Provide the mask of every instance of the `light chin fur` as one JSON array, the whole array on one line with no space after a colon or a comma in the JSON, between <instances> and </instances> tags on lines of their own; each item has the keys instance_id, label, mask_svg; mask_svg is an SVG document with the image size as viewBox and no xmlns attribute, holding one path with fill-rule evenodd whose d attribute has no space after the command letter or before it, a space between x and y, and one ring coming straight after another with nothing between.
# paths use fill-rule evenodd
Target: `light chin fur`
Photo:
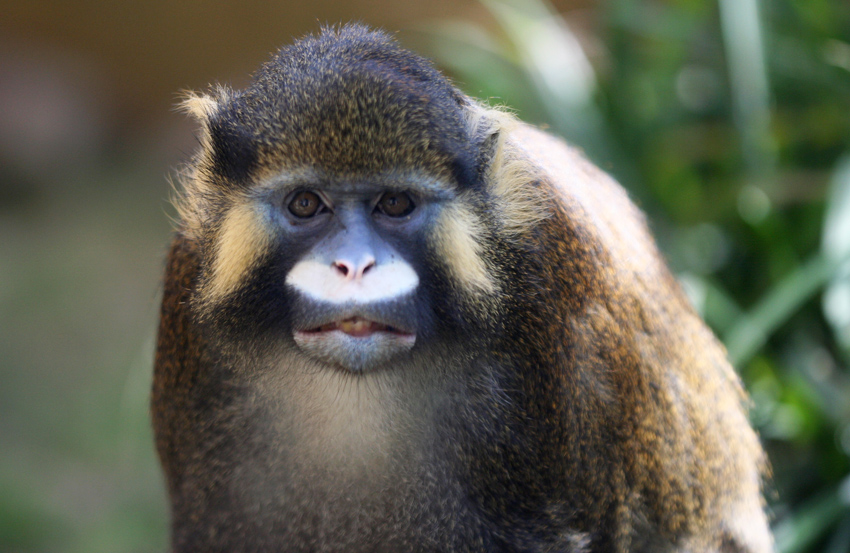
<instances>
[{"instance_id":1,"label":"light chin fur","mask_svg":"<svg viewBox=\"0 0 850 553\"><path fill-rule=\"evenodd\" d=\"M379 367L393 358L409 351L415 343L417 337L413 334L399 334L388 332L375 332L368 336L355 337L338 330L321 332L294 332L294 339L299 348L305 353L315 359L352 372L365 372Z\"/></svg>"}]
</instances>

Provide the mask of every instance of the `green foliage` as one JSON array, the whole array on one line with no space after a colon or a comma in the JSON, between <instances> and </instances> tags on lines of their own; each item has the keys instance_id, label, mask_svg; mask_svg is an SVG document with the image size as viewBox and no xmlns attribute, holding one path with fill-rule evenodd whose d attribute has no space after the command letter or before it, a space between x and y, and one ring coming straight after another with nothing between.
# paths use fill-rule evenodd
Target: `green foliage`
<instances>
[{"instance_id":1,"label":"green foliage","mask_svg":"<svg viewBox=\"0 0 850 553\"><path fill-rule=\"evenodd\" d=\"M513 107L523 119L547 125L583 148L595 162L615 175L649 214L661 246L703 316L728 346L730 357L741 373L753 398L752 417L768 449L774 473L769 494L779 552L850 552L850 189L850 156L850 126L850 3L824 0L724 0L612 1L599 6L592 32L575 33L568 22L579 20L579 13L560 17L542 0L482 0L499 24L498 33L467 22L449 22L429 27L435 56L471 94Z\"/></svg>"}]
</instances>

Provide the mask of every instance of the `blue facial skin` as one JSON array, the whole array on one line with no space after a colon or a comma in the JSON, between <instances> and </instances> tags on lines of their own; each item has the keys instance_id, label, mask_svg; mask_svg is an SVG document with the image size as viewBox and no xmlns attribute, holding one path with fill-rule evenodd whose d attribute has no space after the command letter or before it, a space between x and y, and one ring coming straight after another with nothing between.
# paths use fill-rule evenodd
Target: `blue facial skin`
<instances>
[{"instance_id":1,"label":"blue facial skin","mask_svg":"<svg viewBox=\"0 0 850 553\"><path fill-rule=\"evenodd\" d=\"M337 271L342 279L366 279L391 263L407 265L418 278L415 288L394 295L390 288L385 297L335 301L317 296L285 283L283 314L257 317L261 321L277 320L278 339L294 342L302 352L315 360L353 372L361 372L384 366L395 357L409 353L422 338L429 336L433 314L427 286L422 286L427 248L426 236L449 192L385 186L379 183L333 184L323 182L321 186L290 185L281 187L264 200L270 211L270 222L276 226L278 237L276 251L257 274L275 273L274 281L284 281L298 262L308 260ZM254 286L252 291L246 289L243 297L261 295L272 298L274 294L264 294ZM305 199L306 211L299 203Z\"/></svg>"}]
</instances>

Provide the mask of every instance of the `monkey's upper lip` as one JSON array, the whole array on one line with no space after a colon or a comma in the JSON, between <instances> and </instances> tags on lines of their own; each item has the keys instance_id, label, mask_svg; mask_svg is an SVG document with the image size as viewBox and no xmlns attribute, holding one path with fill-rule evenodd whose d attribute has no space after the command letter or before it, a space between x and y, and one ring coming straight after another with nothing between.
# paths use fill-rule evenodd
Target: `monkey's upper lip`
<instances>
[{"instance_id":1,"label":"monkey's upper lip","mask_svg":"<svg viewBox=\"0 0 850 553\"><path fill-rule=\"evenodd\" d=\"M364 338L394 339L415 337L419 327L417 314L412 295L390 301L362 304L358 303L336 304L325 302L318 302L298 295L291 308L294 334L312 341L330 338L334 336L351 338L360 341Z\"/></svg>"},{"instance_id":2,"label":"monkey's upper lip","mask_svg":"<svg viewBox=\"0 0 850 553\"><path fill-rule=\"evenodd\" d=\"M390 325L374 321L357 316L353 316L342 319L326 323L314 328L301 331L302 332L313 334L323 332L328 332L337 330L354 337L364 337L369 336L376 332L385 332L402 335L410 335L412 333Z\"/></svg>"}]
</instances>

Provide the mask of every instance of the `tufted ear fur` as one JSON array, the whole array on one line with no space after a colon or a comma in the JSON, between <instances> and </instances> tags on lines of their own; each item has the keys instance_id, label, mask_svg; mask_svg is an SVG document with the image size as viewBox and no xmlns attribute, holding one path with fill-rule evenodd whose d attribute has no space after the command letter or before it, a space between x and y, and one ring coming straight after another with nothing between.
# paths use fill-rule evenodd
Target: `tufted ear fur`
<instances>
[{"instance_id":1,"label":"tufted ear fur","mask_svg":"<svg viewBox=\"0 0 850 553\"><path fill-rule=\"evenodd\" d=\"M186 91L178 105L179 110L191 116L206 127L212 116L217 112L219 105L218 101L210 95L191 91Z\"/></svg>"},{"instance_id":2,"label":"tufted ear fur","mask_svg":"<svg viewBox=\"0 0 850 553\"><path fill-rule=\"evenodd\" d=\"M182 223L181 231L189 237L199 239L198 233L207 213L206 199L210 197L211 189L203 178L204 168L208 162L205 158L205 153L210 151L212 142L211 125L221 106L230 96L230 90L221 85L211 88L210 93L200 93L192 91L184 91L176 108L196 120L200 125L197 137L202 147L192 160L180 169L177 175L173 202L177 209Z\"/></svg>"},{"instance_id":3,"label":"tufted ear fur","mask_svg":"<svg viewBox=\"0 0 850 553\"><path fill-rule=\"evenodd\" d=\"M201 131L199 139L205 151L209 145L211 136L211 124L223 105L229 101L233 95L228 87L221 85L213 85L208 93L204 93L186 90L181 94L181 98L176 107L180 111L192 117L201 125Z\"/></svg>"},{"instance_id":4,"label":"tufted ear fur","mask_svg":"<svg viewBox=\"0 0 850 553\"><path fill-rule=\"evenodd\" d=\"M489 192L497 198L500 211L500 219L507 238L515 238L534 228L538 223L549 216L550 201L538 186L541 176L541 169L537 167L513 135L524 126L512 114L501 108L492 108L473 103L466 109L466 121L471 136L479 136L489 147L488 164L485 171L485 179Z\"/></svg>"}]
</instances>

